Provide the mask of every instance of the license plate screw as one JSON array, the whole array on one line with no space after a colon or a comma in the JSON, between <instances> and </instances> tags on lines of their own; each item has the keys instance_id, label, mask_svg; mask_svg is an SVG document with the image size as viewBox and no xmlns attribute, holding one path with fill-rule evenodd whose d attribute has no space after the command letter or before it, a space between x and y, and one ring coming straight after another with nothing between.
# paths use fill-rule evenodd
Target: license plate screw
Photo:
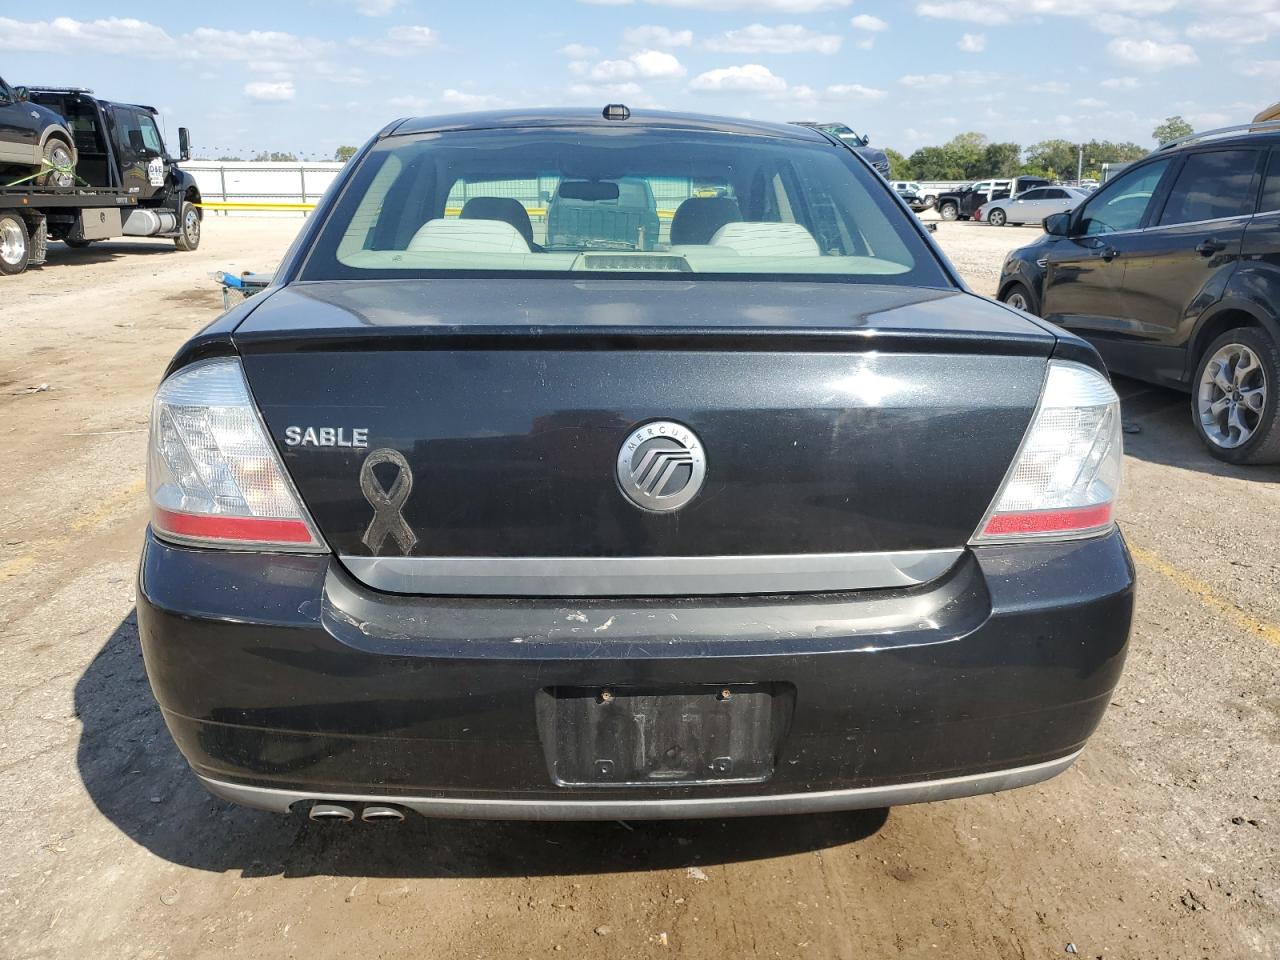
<instances>
[{"instance_id":1,"label":"license plate screw","mask_svg":"<svg viewBox=\"0 0 1280 960\"><path fill-rule=\"evenodd\" d=\"M613 761L606 759L598 759L595 763L595 767L596 775L601 778L606 778L612 776L614 767Z\"/></svg>"},{"instance_id":2,"label":"license plate screw","mask_svg":"<svg viewBox=\"0 0 1280 960\"><path fill-rule=\"evenodd\" d=\"M718 699L725 701L729 700L733 696L732 691L728 688L723 688L718 695Z\"/></svg>"},{"instance_id":3,"label":"license plate screw","mask_svg":"<svg viewBox=\"0 0 1280 960\"><path fill-rule=\"evenodd\" d=\"M603 690L599 695L600 702L607 703L614 701L614 695L612 691L608 690Z\"/></svg>"},{"instance_id":4,"label":"license plate screw","mask_svg":"<svg viewBox=\"0 0 1280 960\"><path fill-rule=\"evenodd\" d=\"M732 759L728 757L721 757L713 759L711 767L714 772L721 775L727 775L731 773L733 764Z\"/></svg>"}]
</instances>

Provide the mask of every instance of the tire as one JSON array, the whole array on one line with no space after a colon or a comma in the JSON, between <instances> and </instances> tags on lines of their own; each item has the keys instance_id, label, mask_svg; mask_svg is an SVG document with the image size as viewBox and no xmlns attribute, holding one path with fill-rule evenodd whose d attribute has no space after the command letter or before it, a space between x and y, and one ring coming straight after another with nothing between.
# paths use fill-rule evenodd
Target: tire
<instances>
[{"instance_id":1,"label":"tire","mask_svg":"<svg viewBox=\"0 0 1280 960\"><path fill-rule=\"evenodd\" d=\"M1233 464L1280 464L1280 345L1262 328L1242 327L1227 331L1209 344L1200 357L1192 385L1191 409L1193 425L1212 457Z\"/></svg>"},{"instance_id":2,"label":"tire","mask_svg":"<svg viewBox=\"0 0 1280 960\"><path fill-rule=\"evenodd\" d=\"M1004 290L999 299L1006 304L1031 314L1038 315L1038 306L1034 295L1026 285L1020 282L1016 282L1011 284Z\"/></svg>"},{"instance_id":3,"label":"tire","mask_svg":"<svg viewBox=\"0 0 1280 960\"><path fill-rule=\"evenodd\" d=\"M1007 216L1002 209L996 208L990 212L987 219L990 225L998 227L1002 227L1006 225L1007 221Z\"/></svg>"},{"instance_id":4,"label":"tire","mask_svg":"<svg viewBox=\"0 0 1280 960\"><path fill-rule=\"evenodd\" d=\"M44 159L55 168L46 171L36 181L38 185L48 187L74 187L76 180L74 170L73 153L69 144L59 137L50 137L44 148Z\"/></svg>"},{"instance_id":5,"label":"tire","mask_svg":"<svg viewBox=\"0 0 1280 960\"><path fill-rule=\"evenodd\" d=\"M938 208L941 219L948 221L954 221L958 219L959 213L958 206L953 202L944 202Z\"/></svg>"},{"instance_id":6,"label":"tire","mask_svg":"<svg viewBox=\"0 0 1280 960\"><path fill-rule=\"evenodd\" d=\"M181 251L195 251L199 246L201 234L201 220L198 208L189 201L183 201L179 218L179 232L174 240L176 248Z\"/></svg>"},{"instance_id":7,"label":"tire","mask_svg":"<svg viewBox=\"0 0 1280 960\"><path fill-rule=\"evenodd\" d=\"M69 247L76 249L84 249L90 246L94 242L91 240L66 238L63 242Z\"/></svg>"},{"instance_id":8,"label":"tire","mask_svg":"<svg viewBox=\"0 0 1280 960\"><path fill-rule=\"evenodd\" d=\"M0 213L0 275L16 275L26 270L30 260L31 246L28 230L24 219L14 213Z\"/></svg>"}]
</instances>

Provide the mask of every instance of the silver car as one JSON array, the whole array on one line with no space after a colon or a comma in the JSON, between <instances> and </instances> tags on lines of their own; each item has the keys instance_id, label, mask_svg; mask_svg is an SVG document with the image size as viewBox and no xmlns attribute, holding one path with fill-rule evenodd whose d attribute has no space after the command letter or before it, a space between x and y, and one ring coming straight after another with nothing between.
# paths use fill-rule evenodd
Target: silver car
<instances>
[{"instance_id":1,"label":"silver car","mask_svg":"<svg viewBox=\"0 0 1280 960\"><path fill-rule=\"evenodd\" d=\"M974 216L976 220L985 221L995 226L1003 226L1007 223L1020 224L1040 224L1045 217L1073 209L1090 195L1086 190L1070 187L1046 186L1030 189L1016 196L998 200L982 205Z\"/></svg>"}]
</instances>

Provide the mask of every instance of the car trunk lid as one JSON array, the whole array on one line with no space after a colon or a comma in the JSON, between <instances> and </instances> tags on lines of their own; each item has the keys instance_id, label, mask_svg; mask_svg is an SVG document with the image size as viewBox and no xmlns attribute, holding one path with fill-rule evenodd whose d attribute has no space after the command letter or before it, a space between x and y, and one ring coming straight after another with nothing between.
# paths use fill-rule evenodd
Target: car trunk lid
<instances>
[{"instance_id":1,"label":"car trunk lid","mask_svg":"<svg viewBox=\"0 0 1280 960\"><path fill-rule=\"evenodd\" d=\"M935 576L964 548L996 492L1035 408L1054 336L1006 309L958 291L840 283L520 280L297 283L269 296L235 334L252 391L285 463L324 538L358 578L382 588L410 593L636 593L759 592L904 585ZM661 422L691 432L705 461L702 488L681 508L659 513L623 493L619 452L638 429ZM669 476L672 486L685 480L683 459Z\"/></svg>"}]
</instances>

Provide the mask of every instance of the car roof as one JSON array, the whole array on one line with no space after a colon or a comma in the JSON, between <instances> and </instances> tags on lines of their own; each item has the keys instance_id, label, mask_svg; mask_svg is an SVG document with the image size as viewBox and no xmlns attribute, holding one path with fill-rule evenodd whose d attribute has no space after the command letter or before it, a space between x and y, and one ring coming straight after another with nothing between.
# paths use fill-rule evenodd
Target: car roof
<instances>
[{"instance_id":1,"label":"car roof","mask_svg":"<svg viewBox=\"0 0 1280 960\"><path fill-rule=\"evenodd\" d=\"M815 142L830 143L829 138L817 130L795 124L768 122L718 116L649 110L634 110L627 120L607 120L597 108L564 108L558 109L502 110L411 118L396 122L383 131L384 137L452 131L563 127L640 128L772 137Z\"/></svg>"}]
</instances>

